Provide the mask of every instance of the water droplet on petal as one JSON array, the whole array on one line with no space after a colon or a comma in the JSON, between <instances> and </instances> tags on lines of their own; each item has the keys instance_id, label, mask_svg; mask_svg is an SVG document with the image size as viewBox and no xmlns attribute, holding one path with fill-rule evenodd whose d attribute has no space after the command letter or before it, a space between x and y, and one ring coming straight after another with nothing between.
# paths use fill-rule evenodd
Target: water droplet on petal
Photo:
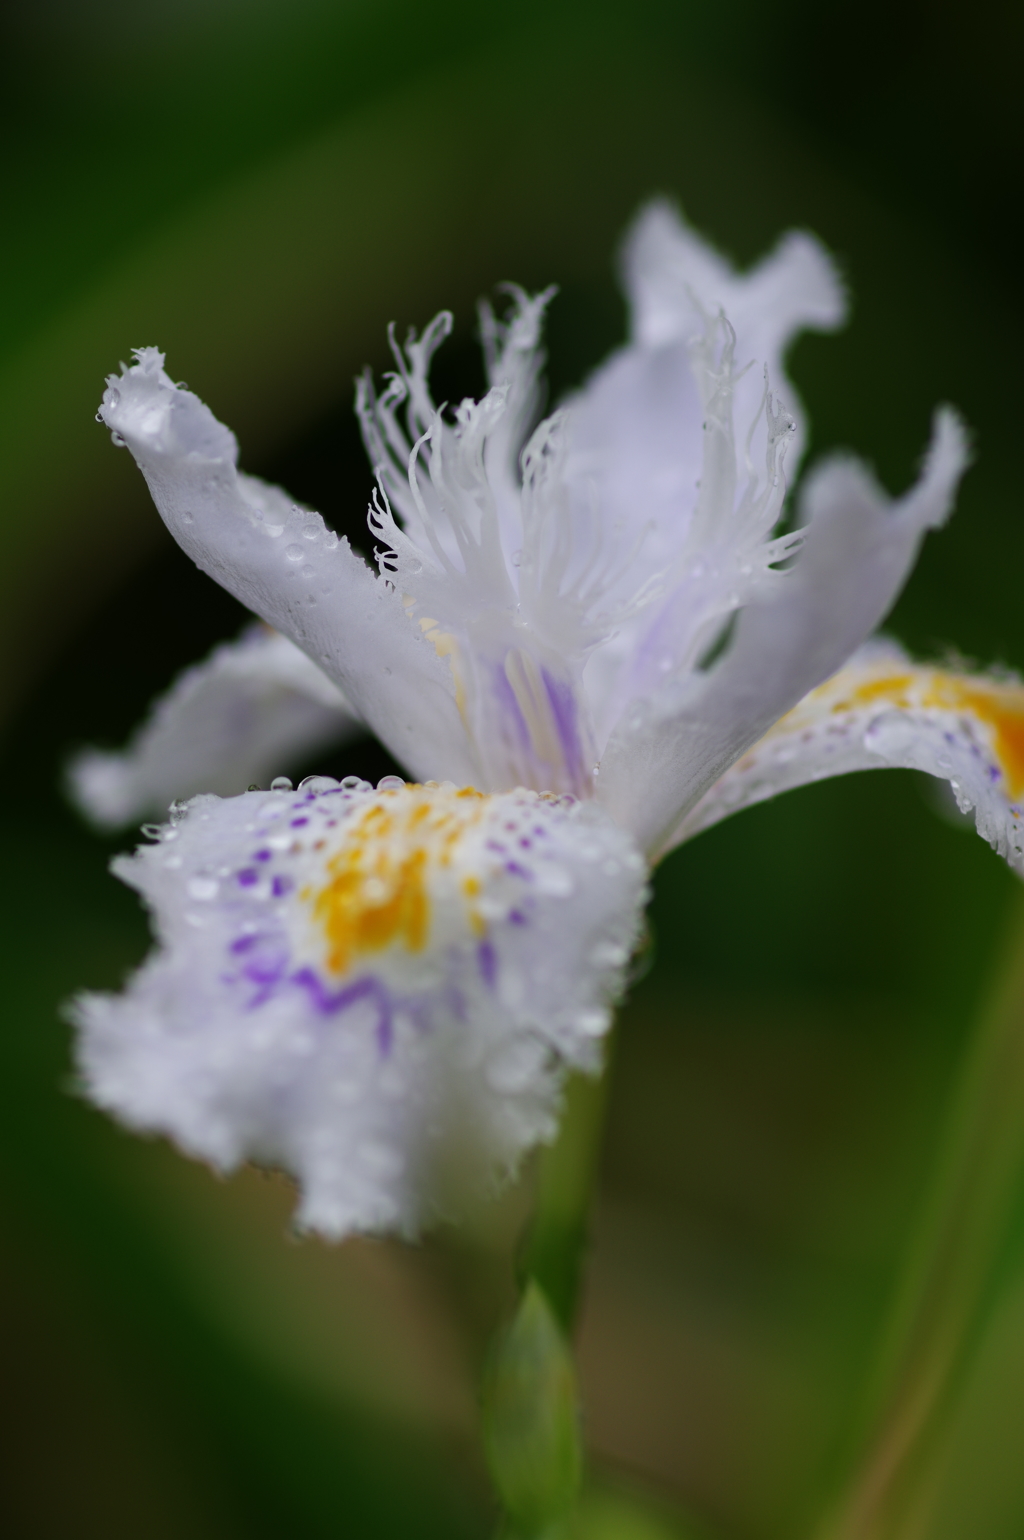
<instances>
[{"instance_id":1,"label":"water droplet on petal","mask_svg":"<svg viewBox=\"0 0 1024 1540\"><path fill-rule=\"evenodd\" d=\"M488 1083L497 1092L511 1094L525 1090L542 1073L546 1056L544 1046L534 1038L521 1038L503 1045L490 1059L485 1072Z\"/></svg>"},{"instance_id":2,"label":"water droplet on petal","mask_svg":"<svg viewBox=\"0 0 1024 1540\"><path fill-rule=\"evenodd\" d=\"M593 965L600 968L609 967L621 967L628 959L628 953L625 947L618 943L607 941L602 941L595 945L591 951L590 960Z\"/></svg>"},{"instance_id":3,"label":"water droplet on petal","mask_svg":"<svg viewBox=\"0 0 1024 1540\"><path fill-rule=\"evenodd\" d=\"M274 778L271 782L270 790L280 792L291 792L293 789L293 784L290 778L284 776L280 776Z\"/></svg>"},{"instance_id":4,"label":"water droplet on petal","mask_svg":"<svg viewBox=\"0 0 1024 1540\"><path fill-rule=\"evenodd\" d=\"M545 863L537 870L536 879L537 890L544 895L554 897L568 897L574 890L575 884L568 871L563 868Z\"/></svg>"},{"instance_id":5,"label":"water droplet on petal","mask_svg":"<svg viewBox=\"0 0 1024 1540\"><path fill-rule=\"evenodd\" d=\"M361 1165L383 1178L396 1176L401 1170L403 1162L400 1154L382 1141L372 1140L365 1140L357 1148L357 1157Z\"/></svg>"}]
</instances>

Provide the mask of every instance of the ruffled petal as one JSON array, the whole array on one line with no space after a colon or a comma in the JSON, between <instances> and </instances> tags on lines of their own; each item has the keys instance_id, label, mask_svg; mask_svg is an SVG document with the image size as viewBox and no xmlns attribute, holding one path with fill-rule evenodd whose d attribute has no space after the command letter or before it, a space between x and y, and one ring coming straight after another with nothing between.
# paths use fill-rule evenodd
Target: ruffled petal
<instances>
[{"instance_id":1,"label":"ruffled petal","mask_svg":"<svg viewBox=\"0 0 1024 1540\"><path fill-rule=\"evenodd\" d=\"M448 785L407 786L390 777L376 790L353 778L339 784L318 776L296 790L196 798L165 827L156 843L114 863L114 872L142 894L154 917L159 946L120 995L86 995L75 1004L81 1071L92 1098L134 1127L169 1134L187 1151L226 1171L247 1159L285 1168L300 1182L299 1225L336 1238L353 1231L416 1231L507 1176L530 1145L553 1137L566 1066L597 1071L604 1031L640 926L647 867L629 838L596 805L522 791L490 796Z\"/></svg>"},{"instance_id":2,"label":"ruffled petal","mask_svg":"<svg viewBox=\"0 0 1024 1540\"><path fill-rule=\"evenodd\" d=\"M715 781L792 706L844 663L884 617L909 574L925 531L945 522L968 457L964 430L955 414L946 408L937 415L933 437L920 480L906 496L892 503L857 461L835 458L815 470L801 499L805 540L793 565L763 599L741 611L731 644L716 663L631 704L618 724L600 766L598 797L652 856L674 845L676 828Z\"/></svg>"},{"instance_id":3,"label":"ruffled petal","mask_svg":"<svg viewBox=\"0 0 1024 1540\"><path fill-rule=\"evenodd\" d=\"M698 321L698 304L706 310L724 309L736 328L741 350L756 358L776 358L800 329L830 330L843 323L847 300L833 261L819 241L807 232L791 231L782 237L774 250L746 273L739 273L729 261L685 222L676 206L660 198L647 205L636 218L623 246L623 275L631 310L632 342L653 348L688 339Z\"/></svg>"},{"instance_id":4,"label":"ruffled petal","mask_svg":"<svg viewBox=\"0 0 1024 1540\"><path fill-rule=\"evenodd\" d=\"M813 236L792 231L757 266L742 274L684 222L676 209L660 200L643 209L627 237L623 253L624 280L631 310L631 341L601 366L571 403L568 472L579 523L599 522L607 546L616 541L621 597L636 586L636 570L662 575L665 599L629 619L588 662L585 682L599 745L603 745L628 699L647 690L636 673L687 667L692 642L699 639L707 610L740 608L759 581L770 525L760 531L761 551L739 537L731 490L715 477L719 515L712 526L706 518L716 460L709 458L708 426L721 420L728 433L719 436L725 466L738 491L768 466L779 495L773 501L777 519L786 483L776 445L780 415L785 421L786 476L794 475L804 448L806 416L784 368L784 351L799 330L835 328L845 316L845 296L831 260Z\"/></svg>"},{"instance_id":5,"label":"ruffled petal","mask_svg":"<svg viewBox=\"0 0 1024 1540\"><path fill-rule=\"evenodd\" d=\"M379 394L368 372L357 384L357 410L378 481L368 523L383 545L377 552L381 571L401 592L408 612L450 663L462 722L472 747L479 786L495 791L517 786L590 796L596 757L582 683L582 660L614 627L601 602L607 586L595 570L592 551L578 549L563 490L563 419L560 413L540 424L524 448L521 437L539 399L539 328L550 291L534 297L514 289L511 316L500 323L485 309L483 323L490 390L480 401L463 400L448 423L429 395L428 371L431 358L451 326L447 312L435 317L420 338L412 333L403 349L391 339L398 370Z\"/></svg>"},{"instance_id":6,"label":"ruffled petal","mask_svg":"<svg viewBox=\"0 0 1024 1540\"><path fill-rule=\"evenodd\" d=\"M974 812L978 831L1016 871L1024 873L1024 813L1024 687L1018 679L1001 679L916 665L893 643L877 642L866 645L846 666L797 705L727 771L704 796L677 831L675 843L688 839L734 812L800 785L857 770L890 767L918 769L950 783L962 813Z\"/></svg>"},{"instance_id":7,"label":"ruffled petal","mask_svg":"<svg viewBox=\"0 0 1024 1540\"><path fill-rule=\"evenodd\" d=\"M451 671L404 611L402 597L326 527L320 515L299 508L282 491L236 471L237 445L233 436L193 394L174 385L163 370L163 356L155 349L140 349L133 365L109 380L99 414L118 442L126 443L143 472L158 509L173 536L198 565L262 619L286 635L340 687L353 710L412 772L471 782L476 767L459 715Z\"/></svg>"},{"instance_id":8,"label":"ruffled petal","mask_svg":"<svg viewBox=\"0 0 1024 1540\"><path fill-rule=\"evenodd\" d=\"M89 748L77 754L68 767L68 792L76 804L98 828L116 829L148 815L165 815L171 802L203 791L229 795L288 771L318 749L340 744L363 729L336 685L286 638L261 626L248 628L237 641L218 646L207 659L184 672L152 708L123 751L110 752Z\"/></svg>"},{"instance_id":9,"label":"ruffled petal","mask_svg":"<svg viewBox=\"0 0 1024 1540\"><path fill-rule=\"evenodd\" d=\"M649 526L644 558L664 564L684 531L702 472L704 411L690 356L690 343L702 334L709 319L725 313L734 331L736 368L748 371L736 382L735 413L740 441L758 419L767 367L770 382L798 422L789 456L792 471L803 450L804 416L795 388L783 370L784 351L801 329L834 329L845 319L845 297L830 257L811 235L790 231L771 254L746 273L741 273L690 228L671 205L658 200L640 213L624 244L624 280L631 312L631 342L602 365L573 400L574 475L592 489L606 520L623 522L634 531Z\"/></svg>"}]
</instances>

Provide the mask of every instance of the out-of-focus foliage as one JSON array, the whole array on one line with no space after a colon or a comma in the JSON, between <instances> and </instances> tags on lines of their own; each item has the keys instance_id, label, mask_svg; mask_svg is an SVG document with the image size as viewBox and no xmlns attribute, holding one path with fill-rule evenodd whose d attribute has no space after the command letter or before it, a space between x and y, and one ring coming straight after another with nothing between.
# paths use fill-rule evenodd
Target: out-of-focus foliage
<instances>
[{"instance_id":1,"label":"out-of-focus foliage","mask_svg":"<svg viewBox=\"0 0 1024 1540\"><path fill-rule=\"evenodd\" d=\"M246 467L280 480L359 540L369 479L348 410L355 369L386 363L383 331L455 307L457 334L440 360L442 398L476 387L472 304L498 280L562 284L549 331L554 394L570 388L622 334L611 256L616 236L641 198L664 190L733 255L754 258L790 223L811 226L841 257L856 303L845 334L799 342L792 368L812 418L813 451L849 442L897 489L908 481L936 399L954 400L975 430L978 457L950 529L932 540L891 625L911 647L1024 666L1017 548L1020 301L1012 236L1022 145L1014 88L1022 24L1010 5L796 0L775 13L750 0L415 6L404 0L193 0L173 6L43 0L5 10L0 41L3 207L0 384L4 691L11 705L3 771L5 1006L0 1051L0 1200L4 1211L5 1531L23 1540L61 1537L484 1536L493 1517L474 1422L481 1347L513 1300L513 1247L529 1196L519 1189L475 1228L415 1250L369 1243L333 1250L284 1238L288 1195L252 1172L224 1185L165 1147L126 1136L68 1093L68 1036L56 1008L77 985L111 986L145 949L145 920L103 867L110 850L79 827L55 790L62 758L75 741L123 738L152 693L243 618L164 538L136 472L92 420L103 377L132 346L153 343L240 435ZM909 775L832 782L746 814L673 856L656 878L656 963L623 1020L579 1353L587 1434L598 1478L583 1515L594 1540L703 1532L759 1540L810 1533L856 1437L871 1360L1014 890L1011 878ZM1024 1523L1024 1491L1013 1433L1024 1409L1020 1191L944 1438L943 1484L926 1540L1012 1540ZM346 756L344 770L380 776L391 767L369 744Z\"/></svg>"}]
</instances>

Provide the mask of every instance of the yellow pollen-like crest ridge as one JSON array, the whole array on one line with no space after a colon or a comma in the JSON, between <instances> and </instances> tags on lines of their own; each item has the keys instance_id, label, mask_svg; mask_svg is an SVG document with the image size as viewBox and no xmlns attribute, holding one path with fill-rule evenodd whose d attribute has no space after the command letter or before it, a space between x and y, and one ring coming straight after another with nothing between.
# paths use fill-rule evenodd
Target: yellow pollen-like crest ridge
<instances>
[{"instance_id":1,"label":"yellow pollen-like crest ridge","mask_svg":"<svg viewBox=\"0 0 1024 1540\"><path fill-rule=\"evenodd\" d=\"M421 952L430 940L432 912L431 884L456 861L459 844L483 816L488 798L474 789L411 785L382 791L366 809L347 822L340 845L326 862L327 882L311 895L314 916L321 926L328 946L326 965L333 973L344 974L358 956L398 945L411 953ZM480 936L486 928L474 902L480 890L480 879L470 872L459 883L471 932Z\"/></svg>"},{"instance_id":2,"label":"yellow pollen-like crest ridge","mask_svg":"<svg viewBox=\"0 0 1024 1540\"><path fill-rule=\"evenodd\" d=\"M1008 793L1014 800L1024 795L1024 686L977 678L934 669L922 669L880 674L856 685L832 706L835 714L861 706L888 703L899 709L923 708L961 712L987 727L991 735L991 746L1005 780Z\"/></svg>"}]
</instances>

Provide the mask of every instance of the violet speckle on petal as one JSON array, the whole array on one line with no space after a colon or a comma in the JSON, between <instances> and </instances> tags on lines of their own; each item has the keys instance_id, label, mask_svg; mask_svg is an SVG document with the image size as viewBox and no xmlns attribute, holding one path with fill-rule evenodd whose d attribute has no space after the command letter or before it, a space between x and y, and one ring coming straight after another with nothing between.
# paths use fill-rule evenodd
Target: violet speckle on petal
<instances>
[{"instance_id":1,"label":"violet speckle on petal","mask_svg":"<svg viewBox=\"0 0 1024 1540\"><path fill-rule=\"evenodd\" d=\"M553 1134L566 1069L598 1070L602 1035L639 929L647 869L629 839L596 805L522 790L491 796L455 787L391 783L304 789L300 815L278 790L193 799L176 813L178 867L168 869L158 841L115 863L115 873L140 891L154 913L161 943L120 996L86 995L76 1004L81 1071L94 1098L137 1127L170 1134L185 1150L227 1170L250 1158L295 1173L301 1191L297 1223L330 1236L391 1229L410 1234L440 1215L455 1213L510 1174L527 1148ZM452 1141L468 1154L454 1172L445 1152ZM532 1073L510 1078L508 1064L533 1064ZM500 828L518 853L507 861Z\"/></svg>"}]
</instances>

